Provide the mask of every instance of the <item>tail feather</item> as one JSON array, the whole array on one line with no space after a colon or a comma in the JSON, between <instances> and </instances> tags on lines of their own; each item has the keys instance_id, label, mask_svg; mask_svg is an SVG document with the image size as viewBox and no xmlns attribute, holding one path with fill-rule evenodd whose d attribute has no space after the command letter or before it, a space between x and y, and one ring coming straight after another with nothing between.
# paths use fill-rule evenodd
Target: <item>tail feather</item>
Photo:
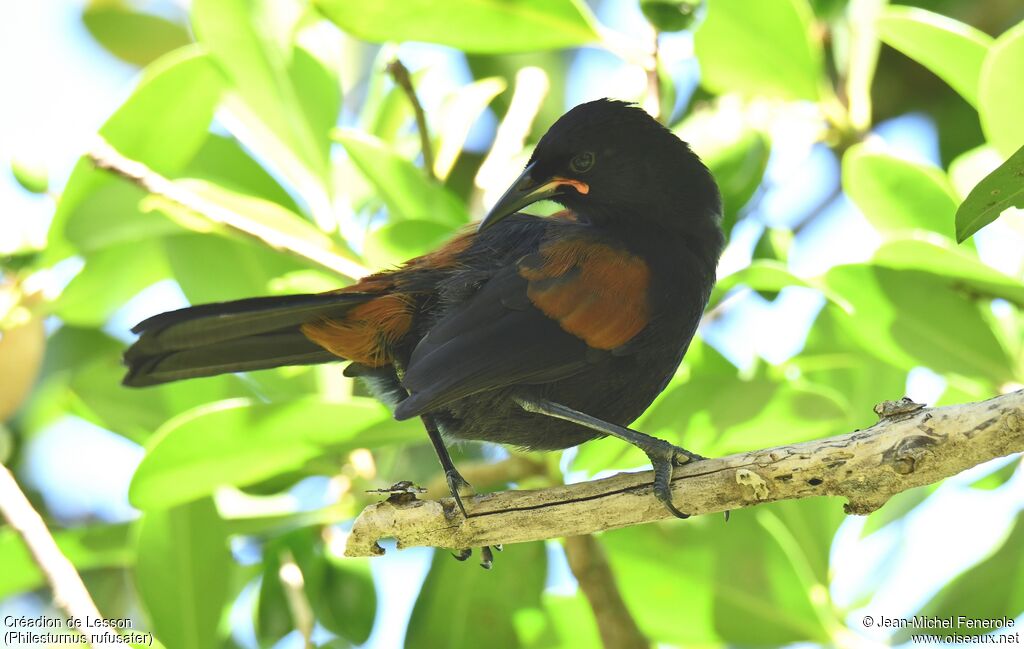
<instances>
[{"instance_id":1,"label":"tail feather","mask_svg":"<svg viewBox=\"0 0 1024 649\"><path fill-rule=\"evenodd\" d=\"M191 378L293 365L315 364L341 360L304 336L301 331L301 325L327 317L339 318L351 307L372 298L373 294L355 293L331 293L258 298L190 307L157 315L138 324L133 329L141 338L125 352L124 361L129 368L123 383L128 386L140 387Z\"/></svg>"},{"instance_id":2,"label":"tail feather","mask_svg":"<svg viewBox=\"0 0 1024 649\"><path fill-rule=\"evenodd\" d=\"M343 360L304 338L297 330L255 335L202 347L197 347L155 355L137 357L129 366L129 370L124 380L125 385L135 387L148 386L185 379L219 375L224 373L259 370L289 365L317 364Z\"/></svg>"},{"instance_id":3,"label":"tail feather","mask_svg":"<svg viewBox=\"0 0 1024 649\"><path fill-rule=\"evenodd\" d=\"M131 331L142 335L127 353L155 353L163 350L192 348L237 338L243 336L270 332L302 324L320 317L341 314L353 305L372 297L362 293L328 293L307 295L274 296L200 305L159 314L140 322Z\"/></svg>"}]
</instances>

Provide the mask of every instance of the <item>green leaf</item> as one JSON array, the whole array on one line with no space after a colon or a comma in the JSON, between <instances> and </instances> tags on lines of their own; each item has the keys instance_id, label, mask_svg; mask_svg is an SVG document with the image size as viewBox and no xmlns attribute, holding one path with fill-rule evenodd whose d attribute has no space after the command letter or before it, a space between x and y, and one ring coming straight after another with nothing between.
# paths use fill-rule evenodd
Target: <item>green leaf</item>
<instances>
[{"instance_id":1,"label":"green leaf","mask_svg":"<svg viewBox=\"0 0 1024 649\"><path fill-rule=\"evenodd\" d=\"M448 178L464 146L471 128L495 97L505 91L508 83L498 76L478 80L460 88L447 99L437 122L438 142L434 164L434 175L441 180Z\"/></svg>"},{"instance_id":2,"label":"green leaf","mask_svg":"<svg viewBox=\"0 0 1024 649\"><path fill-rule=\"evenodd\" d=\"M312 206L314 213L326 209L329 161L328 131L334 124L340 108L340 92L337 80L306 52L290 45L289 34L300 14L288 3L278 5L262 0L197 0L192 6L192 22L197 37L224 71L231 89L226 98L228 110L239 123L238 133L246 143L267 159L293 184Z\"/></svg>"},{"instance_id":3,"label":"green leaf","mask_svg":"<svg viewBox=\"0 0 1024 649\"><path fill-rule=\"evenodd\" d=\"M139 240L182 232L181 226L161 214L142 210L141 206L148 195L142 189L124 181L112 179L104 179L75 205L73 214L66 224L64 233L69 241L82 253L87 255L111 246L131 245ZM62 212L63 198L58 207L58 215ZM73 183L78 173L77 169L72 175Z\"/></svg>"},{"instance_id":4,"label":"green leaf","mask_svg":"<svg viewBox=\"0 0 1024 649\"><path fill-rule=\"evenodd\" d=\"M546 553L543 542L510 545L495 557L493 570L487 571L454 560L448 551L435 551L432 565L418 597L409 622L405 641L407 647L444 647L448 649L479 648L481 638L486 638L489 649L518 649L520 643L515 630L514 619L516 612L522 609L539 606L547 569Z\"/></svg>"},{"instance_id":5,"label":"green leaf","mask_svg":"<svg viewBox=\"0 0 1024 649\"><path fill-rule=\"evenodd\" d=\"M543 612L532 609L521 609L515 619L517 634L522 641L524 649L588 649L602 646L601 638L595 623L593 612L587 599L580 591L573 596L568 596L546 593L542 596Z\"/></svg>"},{"instance_id":6,"label":"green leaf","mask_svg":"<svg viewBox=\"0 0 1024 649\"><path fill-rule=\"evenodd\" d=\"M199 48L190 46L166 55L147 68L137 89L100 129L100 133L114 148L127 157L144 163L158 173L172 177L178 174L203 144L223 87L220 75ZM50 231L64 234L80 251L88 252L110 244L132 241L161 232L178 231L178 227L161 216L141 213L137 204L146 195L143 191L104 171L96 170L90 162L82 159L76 166L62 195ZM58 259L72 251L52 247L47 253Z\"/></svg>"},{"instance_id":7,"label":"green leaf","mask_svg":"<svg viewBox=\"0 0 1024 649\"><path fill-rule=\"evenodd\" d=\"M632 613L642 633L653 641L684 646L712 645L720 642L713 620L714 611L711 584L713 580L717 551L714 544L720 535L718 528L731 533L732 523L726 524L720 517L696 517L684 525L664 524L629 527L606 532L598 538L604 548L628 610ZM679 611L686 611L686 624L679 624Z\"/></svg>"},{"instance_id":8,"label":"green leaf","mask_svg":"<svg viewBox=\"0 0 1024 649\"><path fill-rule=\"evenodd\" d=\"M75 366L68 386L75 399L71 409L75 414L135 441L143 443L173 416L212 401L253 395L252 390L236 375L227 375L208 378L198 381L182 381L140 390L126 388L120 384L126 370L120 357L123 350L119 349L114 353L105 353Z\"/></svg>"},{"instance_id":9,"label":"green leaf","mask_svg":"<svg viewBox=\"0 0 1024 649\"><path fill-rule=\"evenodd\" d=\"M764 231L754 247L753 256L754 260L773 260L781 262L788 260L794 241L794 234L792 230L786 227L774 227L768 226Z\"/></svg>"},{"instance_id":10,"label":"green leaf","mask_svg":"<svg viewBox=\"0 0 1024 649\"><path fill-rule=\"evenodd\" d=\"M359 38L373 42L416 41L436 43L453 47L468 53L512 53L582 46L600 40L595 21L584 3L573 0L447 0L382 0L371 3L355 3L344 0L316 0L315 5L332 21L345 31Z\"/></svg>"},{"instance_id":11,"label":"green leaf","mask_svg":"<svg viewBox=\"0 0 1024 649\"><path fill-rule=\"evenodd\" d=\"M843 159L842 168L842 185L845 192L878 231L887 235L892 235L911 229L926 229L950 237L956 208L956 196L946 175L937 168L904 160L890 155L871 151L863 145L855 145L848 150Z\"/></svg>"},{"instance_id":12,"label":"green leaf","mask_svg":"<svg viewBox=\"0 0 1024 649\"><path fill-rule=\"evenodd\" d=\"M147 65L160 56L189 43L191 39L185 28L178 24L156 15L138 12L126 6L110 3L92 2L83 10L82 22L93 38L109 52L123 61L142 67Z\"/></svg>"},{"instance_id":13,"label":"green leaf","mask_svg":"<svg viewBox=\"0 0 1024 649\"><path fill-rule=\"evenodd\" d=\"M148 613L152 631L167 647L187 647L191 649L220 649L220 641L218 629L228 594L228 582L232 567L224 525L211 499L203 499L170 509L147 512L140 521L135 577L140 597Z\"/></svg>"},{"instance_id":14,"label":"green leaf","mask_svg":"<svg viewBox=\"0 0 1024 649\"><path fill-rule=\"evenodd\" d=\"M266 546L262 563L262 571L254 615L254 630L261 646L271 646L296 628L281 579L280 572L281 563L278 555L280 543L273 543Z\"/></svg>"},{"instance_id":15,"label":"green leaf","mask_svg":"<svg viewBox=\"0 0 1024 649\"><path fill-rule=\"evenodd\" d=\"M358 263L334 244L330 237L295 213L275 202L229 190L204 180L183 179L176 182L182 189L204 202L208 209L201 215L163 196L152 195L143 202L144 209L159 209L184 228L202 232L214 232L248 241L255 237L268 247L277 251L291 253L304 259L306 263L319 265L341 274L362 275L362 270Z\"/></svg>"},{"instance_id":16,"label":"green leaf","mask_svg":"<svg viewBox=\"0 0 1024 649\"><path fill-rule=\"evenodd\" d=\"M817 499L776 503L754 510L738 512L719 536L716 551L717 556L714 586L714 620L721 639L732 645L781 645L797 642L830 643L830 630L837 624L828 598L829 570L829 555L832 539L843 517L842 509L831 499Z\"/></svg>"},{"instance_id":17,"label":"green leaf","mask_svg":"<svg viewBox=\"0 0 1024 649\"><path fill-rule=\"evenodd\" d=\"M722 195L724 212L722 224L723 231L728 235L738 219L740 210L748 203L760 185L767 167L770 151L768 139L759 131L751 127L733 111L719 110L703 110L690 115L675 131L683 140L688 142L712 172L718 184Z\"/></svg>"},{"instance_id":18,"label":"green leaf","mask_svg":"<svg viewBox=\"0 0 1024 649\"><path fill-rule=\"evenodd\" d=\"M855 264L834 267L824 276L825 284L849 303L851 309L841 320L848 335L864 350L884 361L906 370L922 364L939 373L956 373L1001 383L1011 378L1010 362L976 304L950 287L946 278L919 270L899 270L877 266Z\"/></svg>"},{"instance_id":19,"label":"green leaf","mask_svg":"<svg viewBox=\"0 0 1024 649\"><path fill-rule=\"evenodd\" d=\"M670 440L703 455L714 456L813 439L833 434L848 419L847 406L839 393L799 380L787 381L762 366L752 377L741 377L738 370L714 349L703 343L693 343L687 354L683 372L674 379L636 423L635 427L648 434ZM580 447L573 463L574 470L585 470L591 473L611 469L626 469L649 464L649 460L638 449L613 438L591 441Z\"/></svg>"},{"instance_id":20,"label":"green leaf","mask_svg":"<svg viewBox=\"0 0 1024 649\"><path fill-rule=\"evenodd\" d=\"M916 615L957 619L960 615L970 619L987 619L1005 616L1011 619L1018 618L1024 609L1024 512L1017 515L1009 535L998 550L978 564L967 570L943 588L917 611ZM960 635L977 636L992 632L994 629L959 627L956 631ZM914 629L909 627L897 631L892 641L894 645L909 641Z\"/></svg>"},{"instance_id":21,"label":"green leaf","mask_svg":"<svg viewBox=\"0 0 1024 649\"><path fill-rule=\"evenodd\" d=\"M317 623L355 644L365 643L371 632L376 613L377 599L368 561L335 556L327 549L320 527L311 526L291 532L268 543L264 552L263 573L256 613L256 629L261 639L269 646L297 627L281 582L280 567L283 560L289 555L302 574L303 590Z\"/></svg>"},{"instance_id":22,"label":"green leaf","mask_svg":"<svg viewBox=\"0 0 1024 649\"><path fill-rule=\"evenodd\" d=\"M958 195L961 199L965 198L974 187L986 176L997 168L1005 159L990 145L986 143L967 150L953 158L948 167L948 174L951 182Z\"/></svg>"},{"instance_id":23,"label":"green leaf","mask_svg":"<svg viewBox=\"0 0 1024 649\"><path fill-rule=\"evenodd\" d=\"M915 269L925 271L947 279L949 287L975 293L984 297L1002 298L1024 308L1024 283L985 264L972 254L968 254L945 238L930 236L921 238L901 239L885 243L876 250L872 260L873 264L895 269Z\"/></svg>"},{"instance_id":24,"label":"green leaf","mask_svg":"<svg viewBox=\"0 0 1024 649\"><path fill-rule=\"evenodd\" d=\"M301 573L303 594L308 603L312 604L314 593L319 596L314 585L319 583L323 566L322 556L316 549L316 531L312 528L299 529L270 540L264 547L260 587L255 613L255 629L262 646L269 646L279 641L283 636L298 628L289 601L289 596L282 581L281 567L285 560L292 560Z\"/></svg>"},{"instance_id":25,"label":"green leaf","mask_svg":"<svg viewBox=\"0 0 1024 649\"><path fill-rule=\"evenodd\" d=\"M173 274L189 301L194 304L244 298L266 294L275 280L289 273L301 270L307 270L311 267L300 258L275 251L257 242L247 239L239 239L199 234L184 234L163 239L163 243ZM197 259L203 259L203 264L196 264Z\"/></svg>"},{"instance_id":26,"label":"green leaf","mask_svg":"<svg viewBox=\"0 0 1024 649\"><path fill-rule=\"evenodd\" d=\"M398 265L409 259L428 253L442 243L452 235L453 228L435 221L407 220L387 224L370 233L365 240L364 255L370 266L374 268L386 268Z\"/></svg>"},{"instance_id":27,"label":"green leaf","mask_svg":"<svg viewBox=\"0 0 1024 649\"><path fill-rule=\"evenodd\" d=\"M102 326L112 314L140 291L170 274L163 250L158 243L150 239L137 242L109 246L86 255L84 268L67 286L62 292L56 303L55 313L67 323L80 326ZM125 268L130 268L132 272L126 273Z\"/></svg>"},{"instance_id":28,"label":"green leaf","mask_svg":"<svg viewBox=\"0 0 1024 649\"><path fill-rule=\"evenodd\" d=\"M898 398L904 394L906 386L906 372L873 356L864 354L858 342L846 330L844 323L847 316L842 307L822 309L810 330L802 352L784 365L783 369L787 376L795 371L811 384L824 387L842 395L848 404L845 430L862 429L871 426L877 419L872 410L874 405L884 400Z\"/></svg>"},{"instance_id":29,"label":"green leaf","mask_svg":"<svg viewBox=\"0 0 1024 649\"><path fill-rule=\"evenodd\" d=\"M696 12L700 5L699 0L640 0L640 8L644 15L654 28L662 32L674 32L688 29L692 24Z\"/></svg>"},{"instance_id":30,"label":"green leaf","mask_svg":"<svg viewBox=\"0 0 1024 649\"><path fill-rule=\"evenodd\" d=\"M135 557L131 542L131 524L117 524L113 525L98 525L54 531L53 536L62 554L81 572L94 569L130 565ZM0 573L0 599L5 600L9 597L43 587L48 582L19 535L9 528L0 529L0 564L5 568Z\"/></svg>"},{"instance_id":31,"label":"green leaf","mask_svg":"<svg viewBox=\"0 0 1024 649\"><path fill-rule=\"evenodd\" d=\"M746 267L722 278L716 283L707 308L714 308L727 294L738 286L747 286L754 290L765 291L777 291L789 286L796 286L809 287L809 283L790 272L784 263L775 260L755 259Z\"/></svg>"},{"instance_id":32,"label":"green leaf","mask_svg":"<svg viewBox=\"0 0 1024 649\"><path fill-rule=\"evenodd\" d=\"M1024 209L1024 145L1001 165L977 184L956 211L956 234L958 242L962 242L996 219L1005 211L1013 207Z\"/></svg>"},{"instance_id":33,"label":"green leaf","mask_svg":"<svg viewBox=\"0 0 1024 649\"><path fill-rule=\"evenodd\" d=\"M735 511L728 523L716 516L699 517L684 524L664 524L625 528L604 533L601 538L626 603L644 634L654 642L685 646L702 646L726 643L738 646L780 645L802 640L828 643L828 636L813 598L827 597L829 555L832 539L844 515L838 504L826 498L765 505L753 510ZM686 611L687 624L679 624L679 611ZM751 637L762 632L761 640Z\"/></svg>"},{"instance_id":34,"label":"green leaf","mask_svg":"<svg viewBox=\"0 0 1024 649\"><path fill-rule=\"evenodd\" d=\"M981 72L979 96L981 125L987 139L1004 157L1008 157L1024 145L1024 120L1020 119L1020 106L1024 105L1024 86L1019 82L1024 76L1024 22L1020 22L997 38L985 60Z\"/></svg>"},{"instance_id":35,"label":"green leaf","mask_svg":"<svg viewBox=\"0 0 1024 649\"><path fill-rule=\"evenodd\" d=\"M878 33L882 41L923 65L946 82L973 106L978 107L978 91L982 65L993 39L983 32L953 19L917 7L891 6L885 9L876 24Z\"/></svg>"},{"instance_id":36,"label":"green leaf","mask_svg":"<svg viewBox=\"0 0 1024 649\"><path fill-rule=\"evenodd\" d=\"M700 64L702 84L714 93L738 92L745 95L817 100L824 80L822 43L814 38L812 26L813 13L805 0L762 0L752 3L745 0L709 0L706 18L694 36L695 51Z\"/></svg>"},{"instance_id":37,"label":"green leaf","mask_svg":"<svg viewBox=\"0 0 1024 649\"><path fill-rule=\"evenodd\" d=\"M460 225L469 221L469 215L461 201L445 187L427 178L425 172L401 156L382 141L374 137L353 129L340 129L333 132L333 137L344 146L353 162L375 187L388 207L391 219L418 219Z\"/></svg>"},{"instance_id":38,"label":"green leaf","mask_svg":"<svg viewBox=\"0 0 1024 649\"><path fill-rule=\"evenodd\" d=\"M297 214L301 211L295 201L271 174L266 171L239 143L236 139L211 133L193 158L182 172L183 177L201 179L215 184L226 190L257 197L273 202Z\"/></svg>"},{"instance_id":39,"label":"green leaf","mask_svg":"<svg viewBox=\"0 0 1024 649\"><path fill-rule=\"evenodd\" d=\"M42 162L30 158L12 157L10 161L10 170L16 182L26 191L37 194L45 194L49 189L49 172Z\"/></svg>"},{"instance_id":40,"label":"green leaf","mask_svg":"<svg viewBox=\"0 0 1024 649\"><path fill-rule=\"evenodd\" d=\"M317 613L317 620L326 628L344 637L353 643L359 645L366 642L372 630L377 608L377 596L371 573L369 560L338 557L328 552L319 595L314 601L314 608Z\"/></svg>"},{"instance_id":41,"label":"green leaf","mask_svg":"<svg viewBox=\"0 0 1024 649\"><path fill-rule=\"evenodd\" d=\"M213 403L193 409L170 421L155 435L133 478L129 491L130 501L140 509L162 508L206 496L222 485L243 486L302 467L308 461L329 452L344 453L359 447L371 448L422 439L422 431L416 422L394 422L369 434L363 433L390 419L387 410L371 399L355 398L349 403L327 403L314 397L283 403L269 404L237 399Z\"/></svg>"}]
</instances>

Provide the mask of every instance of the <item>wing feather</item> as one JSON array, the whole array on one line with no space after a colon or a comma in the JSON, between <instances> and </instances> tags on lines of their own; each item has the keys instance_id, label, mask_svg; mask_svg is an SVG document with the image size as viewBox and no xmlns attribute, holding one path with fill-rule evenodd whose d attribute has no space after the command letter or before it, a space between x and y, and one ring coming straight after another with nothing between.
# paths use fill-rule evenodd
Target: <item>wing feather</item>
<instances>
[{"instance_id":1,"label":"wing feather","mask_svg":"<svg viewBox=\"0 0 1024 649\"><path fill-rule=\"evenodd\" d=\"M538 251L499 271L471 299L437 323L415 348L402 383L411 394L394 413L399 420L419 415L475 393L520 384L542 384L577 374L605 353L627 343L646 327L649 315L648 296L649 270L644 260L620 248L581 237L542 243Z\"/></svg>"}]
</instances>

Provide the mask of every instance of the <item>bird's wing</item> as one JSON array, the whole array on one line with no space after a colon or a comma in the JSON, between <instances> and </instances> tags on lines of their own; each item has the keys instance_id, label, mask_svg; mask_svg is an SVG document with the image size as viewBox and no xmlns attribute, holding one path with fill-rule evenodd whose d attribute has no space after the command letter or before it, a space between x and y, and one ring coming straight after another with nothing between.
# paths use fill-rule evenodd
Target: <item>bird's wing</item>
<instances>
[{"instance_id":1,"label":"bird's wing","mask_svg":"<svg viewBox=\"0 0 1024 649\"><path fill-rule=\"evenodd\" d=\"M604 354L627 343L646 327L649 315L649 268L643 259L623 249L582 236L542 242L537 251L500 270L475 295L436 324L415 348L402 382L411 394L396 410L396 417L403 419L427 412L468 395L516 384L542 384L576 374Z\"/></svg>"}]
</instances>

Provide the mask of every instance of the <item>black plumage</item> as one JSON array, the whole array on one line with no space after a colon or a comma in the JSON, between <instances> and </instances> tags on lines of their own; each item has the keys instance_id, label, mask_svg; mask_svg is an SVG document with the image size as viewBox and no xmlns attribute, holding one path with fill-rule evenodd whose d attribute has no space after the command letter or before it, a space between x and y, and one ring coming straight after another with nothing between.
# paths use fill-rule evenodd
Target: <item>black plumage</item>
<instances>
[{"instance_id":1,"label":"black plumage","mask_svg":"<svg viewBox=\"0 0 1024 649\"><path fill-rule=\"evenodd\" d=\"M656 472L655 495L679 516L668 489L672 466L700 457L626 427L645 410L674 374L695 332L715 281L715 270L724 242L720 227L721 200L713 178L689 147L638 107L602 99L576 107L560 119L540 141L526 169L476 231L464 232L439 250L330 294L259 299L195 307L154 317L138 325L142 338L127 352L128 385L144 385L223 372L340 359L353 360L346 373L363 377L394 406L396 418L422 417L456 496L464 483L448 457L440 437L507 443L530 449L562 449L608 433L638 446L650 456ZM567 211L545 219L518 211L541 198L558 201Z\"/></svg>"}]
</instances>

